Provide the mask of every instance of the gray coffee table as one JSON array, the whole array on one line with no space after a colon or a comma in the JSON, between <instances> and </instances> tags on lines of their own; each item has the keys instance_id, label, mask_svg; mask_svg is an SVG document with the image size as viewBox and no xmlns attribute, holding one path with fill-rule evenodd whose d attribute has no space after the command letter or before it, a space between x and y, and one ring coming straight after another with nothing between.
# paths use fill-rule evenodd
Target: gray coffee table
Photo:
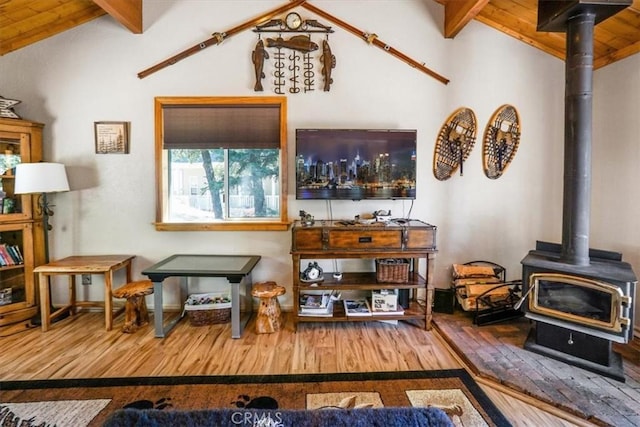
<instances>
[{"instance_id":1,"label":"gray coffee table","mask_svg":"<svg viewBox=\"0 0 640 427\"><path fill-rule=\"evenodd\" d=\"M224 277L229 282L231 289L231 327L232 338L240 338L244 327L251 315L253 303L251 293L252 282L250 273L262 257L255 255L217 255L175 254L142 271L153 283L154 289L154 314L155 336L162 338L182 319L182 315L165 325L163 313L163 281L169 277L184 277L188 293L188 277ZM240 310L241 304L241 295L240 290L244 286L244 292L245 312L241 314Z\"/></svg>"}]
</instances>

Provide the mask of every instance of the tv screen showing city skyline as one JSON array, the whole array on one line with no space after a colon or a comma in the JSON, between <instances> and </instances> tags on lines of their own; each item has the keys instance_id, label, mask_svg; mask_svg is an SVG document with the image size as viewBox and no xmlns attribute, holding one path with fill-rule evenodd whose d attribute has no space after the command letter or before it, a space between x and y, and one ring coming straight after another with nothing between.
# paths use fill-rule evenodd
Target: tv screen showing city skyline
<instances>
[{"instance_id":1,"label":"tv screen showing city skyline","mask_svg":"<svg viewBox=\"0 0 640 427\"><path fill-rule=\"evenodd\" d=\"M347 199L351 200L372 199L415 199L417 130L404 129L373 129L369 130L347 129L296 129L296 199Z\"/></svg>"}]
</instances>

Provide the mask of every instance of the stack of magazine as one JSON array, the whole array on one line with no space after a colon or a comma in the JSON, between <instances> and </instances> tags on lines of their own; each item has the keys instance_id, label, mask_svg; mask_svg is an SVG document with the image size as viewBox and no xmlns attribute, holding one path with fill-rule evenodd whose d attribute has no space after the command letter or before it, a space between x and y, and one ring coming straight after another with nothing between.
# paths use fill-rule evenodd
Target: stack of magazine
<instances>
[{"instance_id":1,"label":"stack of magazine","mask_svg":"<svg viewBox=\"0 0 640 427\"><path fill-rule=\"evenodd\" d=\"M334 301L339 300L340 296L335 290L331 291L310 291L300 294L300 305L299 316L326 317L333 317L333 305Z\"/></svg>"},{"instance_id":2,"label":"stack of magazine","mask_svg":"<svg viewBox=\"0 0 640 427\"><path fill-rule=\"evenodd\" d=\"M366 299L347 299L343 300L346 316L371 316L372 312L369 304Z\"/></svg>"},{"instance_id":3,"label":"stack of magazine","mask_svg":"<svg viewBox=\"0 0 640 427\"><path fill-rule=\"evenodd\" d=\"M382 305L380 300L374 297L371 302L368 298L348 299L343 300L346 315L358 317L367 316L375 316L386 315L391 316L396 315L396 316L404 314L404 309L397 303L390 307L387 305Z\"/></svg>"}]
</instances>

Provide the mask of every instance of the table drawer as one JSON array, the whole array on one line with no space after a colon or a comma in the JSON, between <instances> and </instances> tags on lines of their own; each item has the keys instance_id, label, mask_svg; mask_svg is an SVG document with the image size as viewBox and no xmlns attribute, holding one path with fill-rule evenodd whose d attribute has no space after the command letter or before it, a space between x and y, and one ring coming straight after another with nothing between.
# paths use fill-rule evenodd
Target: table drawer
<instances>
[{"instance_id":1,"label":"table drawer","mask_svg":"<svg viewBox=\"0 0 640 427\"><path fill-rule=\"evenodd\" d=\"M402 249L402 236L400 230L366 230L362 231L342 230L329 230L328 249L345 249L349 250L374 249Z\"/></svg>"},{"instance_id":2,"label":"table drawer","mask_svg":"<svg viewBox=\"0 0 640 427\"><path fill-rule=\"evenodd\" d=\"M296 251L313 250L323 250L322 228L315 227L313 228L301 228L295 229L293 235L292 250Z\"/></svg>"},{"instance_id":3,"label":"table drawer","mask_svg":"<svg viewBox=\"0 0 640 427\"><path fill-rule=\"evenodd\" d=\"M406 248L411 249L425 248L434 249L436 248L436 227L414 228L407 230L408 233L407 236Z\"/></svg>"},{"instance_id":4,"label":"table drawer","mask_svg":"<svg viewBox=\"0 0 640 427\"><path fill-rule=\"evenodd\" d=\"M338 251L399 250L436 249L436 227L420 221L412 220L410 226L386 225L382 224L346 226L339 222L324 221L311 226L303 226L296 224L292 231L292 252L317 251Z\"/></svg>"}]
</instances>

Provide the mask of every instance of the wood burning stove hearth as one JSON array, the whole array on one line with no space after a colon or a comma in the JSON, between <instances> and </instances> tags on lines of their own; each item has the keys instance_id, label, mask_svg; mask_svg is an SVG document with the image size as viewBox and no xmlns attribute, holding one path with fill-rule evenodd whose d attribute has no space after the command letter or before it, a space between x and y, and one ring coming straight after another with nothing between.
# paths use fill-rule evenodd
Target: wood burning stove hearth
<instances>
[{"instance_id":1,"label":"wood burning stove hearth","mask_svg":"<svg viewBox=\"0 0 640 427\"><path fill-rule=\"evenodd\" d=\"M527 349L624 382L621 357L612 350L612 342L627 343L632 338L634 321L633 304L637 280L631 266L622 260L622 253L590 249L590 263L586 266L579 266L563 261L561 257L561 245L538 241L535 248L522 260L523 270L523 285L526 302L522 307L526 317L534 320L535 324L525 344Z\"/></svg>"},{"instance_id":2,"label":"wood burning stove hearth","mask_svg":"<svg viewBox=\"0 0 640 427\"><path fill-rule=\"evenodd\" d=\"M535 321L534 327L525 345L527 349L619 380L624 381L621 357L612 350L612 342L628 343L633 334L633 304L637 280L630 265L623 262L621 253L589 249L589 231L591 168L593 51L593 33L595 25L631 5L632 0L551 0L538 2L538 31L566 32L565 91L565 120L562 245L540 242L523 260L523 301L528 300L522 307L526 317Z\"/></svg>"}]
</instances>

